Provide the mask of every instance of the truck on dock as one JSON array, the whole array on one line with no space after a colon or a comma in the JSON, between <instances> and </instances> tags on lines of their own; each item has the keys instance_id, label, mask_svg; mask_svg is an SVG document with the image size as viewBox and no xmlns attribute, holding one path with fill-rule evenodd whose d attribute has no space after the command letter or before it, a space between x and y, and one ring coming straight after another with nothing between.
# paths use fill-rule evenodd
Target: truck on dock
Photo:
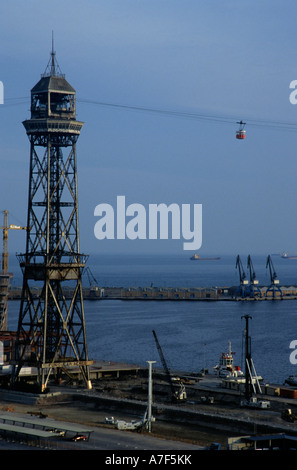
<instances>
[{"instance_id":1,"label":"truck on dock","mask_svg":"<svg viewBox=\"0 0 297 470\"><path fill-rule=\"evenodd\" d=\"M270 407L270 402L267 400L258 400L257 397L251 397L249 400L245 399L241 400L240 405L240 406L245 407L255 408L262 409L269 409Z\"/></svg>"}]
</instances>

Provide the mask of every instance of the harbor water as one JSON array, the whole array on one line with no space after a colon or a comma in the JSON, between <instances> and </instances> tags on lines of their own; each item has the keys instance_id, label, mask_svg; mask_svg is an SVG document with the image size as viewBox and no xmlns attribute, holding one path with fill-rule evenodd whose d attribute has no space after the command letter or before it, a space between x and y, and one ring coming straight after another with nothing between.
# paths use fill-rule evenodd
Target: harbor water
<instances>
[{"instance_id":1,"label":"harbor water","mask_svg":"<svg viewBox=\"0 0 297 470\"><path fill-rule=\"evenodd\" d=\"M195 301L105 300L91 301L84 301L89 358L145 365L148 360L156 361L156 367L162 367L152 332L156 331L167 362L171 370L183 370L191 373L206 368L210 371L218 362L221 353L227 351L229 340L235 353L234 360L235 364L243 368L245 315L250 315L249 327L251 339L251 351L256 370L267 382L282 384L288 376L297 374L297 365L292 364L290 343L297 339L297 300L240 301ZM236 256L224 256L215 261L193 261L184 255L157 255L151 256L129 255L92 255L87 264L101 287L148 287L152 285L156 287L227 287L239 285L239 274L235 267ZM271 257L281 286L297 285L297 260L284 259L276 255ZM254 256L253 263L259 285L270 286L270 274L266 267L266 256ZM8 329L16 330L19 311L19 301L9 301ZM21 275L16 267L13 285L21 285ZM247 277L246 256L241 256ZM88 286L88 279L84 275L84 284Z\"/></svg>"}]
</instances>

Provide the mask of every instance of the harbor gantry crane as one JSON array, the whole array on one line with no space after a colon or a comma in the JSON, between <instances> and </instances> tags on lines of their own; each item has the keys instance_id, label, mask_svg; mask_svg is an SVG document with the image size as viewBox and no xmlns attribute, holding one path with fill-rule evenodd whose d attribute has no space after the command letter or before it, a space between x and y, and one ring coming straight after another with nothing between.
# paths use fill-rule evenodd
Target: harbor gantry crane
<instances>
[{"instance_id":1,"label":"harbor gantry crane","mask_svg":"<svg viewBox=\"0 0 297 470\"><path fill-rule=\"evenodd\" d=\"M257 292L261 298L261 291L258 286L258 280L256 280L256 273L255 273L251 257L252 256L248 255L247 264L247 268L249 269L250 277L250 286L251 296L255 297L255 292Z\"/></svg>"},{"instance_id":2,"label":"harbor gantry crane","mask_svg":"<svg viewBox=\"0 0 297 470\"><path fill-rule=\"evenodd\" d=\"M171 392L171 397L172 401L175 401L182 402L186 400L186 393L184 384L180 381L179 382L179 390L176 390L173 384L173 379L171 375L170 371L167 365L162 349L157 337L156 333L153 329L153 333L157 347L160 358L165 372L166 378L170 386Z\"/></svg>"},{"instance_id":3,"label":"harbor gantry crane","mask_svg":"<svg viewBox=\"0 0 297 470\"><path fill-rule=\"evenodd\" d=\"M7 322L8 302L8 298L9 280L12 276L12 274L8 272L8 231L12 229L15 230L26 230L26 227L22 227L17 225L12 224L8 225L8 211L4 209L4 222L3 226L0 226L0 229L3 230L3 241L2 264L2 269L0 275L0 331L4 331L7 330Z\"/></svg>"},{"instance_id":4,"label":"harbor gantry crane","mask_svg":"<svg viewBox=\"0 0 297 470\"><path fill-rule=\"evenodd\" d=\"M249 292L248 279L247 281L246 276L239 254L236 259L236 270L238 267L239 272L240 284L236 290L235 292L235 296L239 291L241 295L241 297L246 297L246 296Z\"/></svg>"},{"instance_id":5,"label":"harbor gantry crane","mask_svg":"<svg viewBox=\"0 0 297 470\"><path fill-rule=\"evenodd\" d=\"M272 291L273 295L273 298L275 298L276 291L278 291L279 292L281 297L283 296L282 291L280 287L279 286L279 280L277 279L277 275L272 262L271 257L272 256L268 255L266 265L266 270L268 266L269 267L270 275L270 285L267 289L266 292L266 296L269 291Z\"/></svg>"}]
</instances>

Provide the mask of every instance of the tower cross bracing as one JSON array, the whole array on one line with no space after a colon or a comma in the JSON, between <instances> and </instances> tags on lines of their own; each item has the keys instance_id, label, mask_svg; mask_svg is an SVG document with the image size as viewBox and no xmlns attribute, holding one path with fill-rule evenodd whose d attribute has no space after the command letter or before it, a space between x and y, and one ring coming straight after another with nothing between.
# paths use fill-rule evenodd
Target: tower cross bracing
<instances>
[{"instance_id":1,"label":"tower cross bracing","mask_svg":"<svg viewBox=\"0 0 297 470\"><path fill-rule=\"evenodd\" d=\"M15 363L12 383L16 384L20 376L21 368L25 366L37 367L38 373L38 385L42 392L46 389L50 377L53 373L60 377L63 370L78 366L85 382L90 388L89 365L93 362L88 359L82 285L82 276L87 256L80 253L79 238L76 145L83 123L76 120L75 91L61 73L57 63L54 51L52 51L50 61L44 74L31 91L31 117L23 122L30 142L30 160L26 252L18 256L23 275L23 283L17 334Z\"/></svg>"}]
</instances>

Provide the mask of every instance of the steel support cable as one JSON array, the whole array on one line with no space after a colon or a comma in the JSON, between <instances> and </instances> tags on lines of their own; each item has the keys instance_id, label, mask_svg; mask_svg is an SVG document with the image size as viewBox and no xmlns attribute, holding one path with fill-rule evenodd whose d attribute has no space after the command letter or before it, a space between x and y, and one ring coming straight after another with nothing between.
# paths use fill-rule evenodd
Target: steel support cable
<instances>
[{"instance_id":1,"label":"steel support cable","mask_svg":"<svg viewBox=\"0 0 297 470\"><path fill-rule=\"evenodd\" d=\"M232 117L223 116L206 114L189 112L168 110L155 108L151 108L142 106L134 106L112 103L103 102L86 99L81 98L76 101L87 104L92 104L104 107L108 107L121 110L125 110L145 112L157 114L167 115L175 117L188 118L199 120L227 123L234 125L234 124L238 118ZM248 119L247 122L249 126L258 127L271 127L288 130L297 130L297 123L289 122L275 121L271 121L260 119Z\"/></svg>"},{"instance_id":2,"label":"steel support cable","mask_svg":"<svg viewBox=\"0 0 297 470\"><path fill-rule=\"evenodd\" d=\"M97 101L89 99L82 98L77 100L77 102L126 111L131 111L156 114L173 117L183 118L221 123L225 123L234 125L239 117L232 117L199 113L164 109L122 104ZM250 127L265 127L283 130L288 130L297 131L297 123L282 121L276 121L260 119L246 119L247 125ZM6 98L4 104L0 106L0 110L5 107L31 103L29 97L19 97L17 98Z\"/></svg>"}]
</instances>

